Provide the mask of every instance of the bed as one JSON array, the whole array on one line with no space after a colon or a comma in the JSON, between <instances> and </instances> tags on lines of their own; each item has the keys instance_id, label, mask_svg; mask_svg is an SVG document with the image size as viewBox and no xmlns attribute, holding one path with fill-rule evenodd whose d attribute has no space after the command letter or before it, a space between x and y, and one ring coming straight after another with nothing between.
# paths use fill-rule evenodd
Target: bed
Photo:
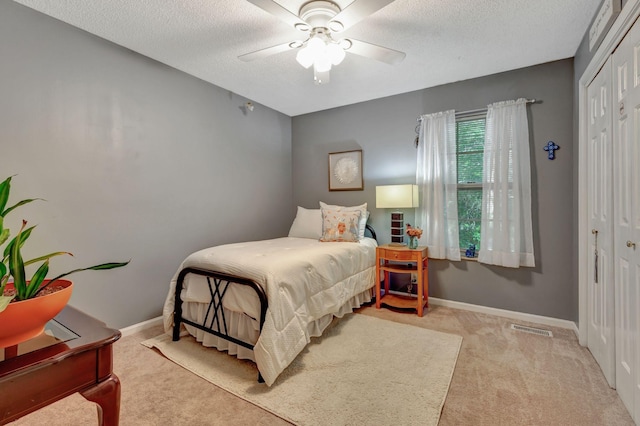
<instances>
[{"instance_id":1,"label":"bed","mask_svg":"<svg viewBox=\"0 0 640 426\"><path fill-rule=\"evenodd\" d=\"M375 283L375 232L367 224L366 204L352 207L334 206L321 203L321 209L306 209L299 207L288 237L224 245L203 249L188 256L182 263L171 281L163 312L165 330L176 340L188 332L205 346L217 348L241 359L248 359L256 362L260 380L271 386L279 375L307 345L312 337L319 336L335 317L341 317L364 304L371 302Z\"/></svg>"}]
</instances>

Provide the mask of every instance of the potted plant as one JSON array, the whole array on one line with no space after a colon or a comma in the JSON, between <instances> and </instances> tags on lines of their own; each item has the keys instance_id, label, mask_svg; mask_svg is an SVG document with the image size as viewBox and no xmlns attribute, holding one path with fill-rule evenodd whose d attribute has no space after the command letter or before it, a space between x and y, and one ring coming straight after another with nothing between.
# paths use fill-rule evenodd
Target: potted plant
<instances>
[{"instance_id":1,"label":"potted plant","mask_svg":"<svg viewBox=\"0 0 640 426\"><path fill-rule=\"evenodd\" d=\"M0 262L0 348L16 344L42 332L46 323L61 311L69 300L73 286L71 281L61 279L73 273L88 270L104 270L122 267L130 262L119 262L107 263L76 269L59 275L51 279L46 279L51 258L62 255L73 255L68 252L54 252L25 261L22 256L22 248L36 226L28 227L24 219L22 225L16 236L10 240L10 230L4 227L4 220L7 215L19 207L40 199L25 199L7 208L12 177L8 177L0 185L0 249L7 243L2 252L2 258ZM25 270L25 266L40 264L28 280Z\"/></svg>"}]
</instances>

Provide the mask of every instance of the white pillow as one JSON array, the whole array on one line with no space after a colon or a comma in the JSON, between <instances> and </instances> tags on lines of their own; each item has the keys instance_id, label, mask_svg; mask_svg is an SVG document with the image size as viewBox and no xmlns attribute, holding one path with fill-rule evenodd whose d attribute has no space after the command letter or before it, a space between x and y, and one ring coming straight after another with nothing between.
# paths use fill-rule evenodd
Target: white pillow
<instances>
[{"instance_id":1,"label":"white pillow","mask_svg":"<svg viewBox=\"0 0 640 426\"><path fill-rule=\"evenodd\" d=\"M322 236L322 214L320 209L308 209L298 206L297 209L297 215L293 222L288 235L290 237L307 238L319 240Z\"/></svg>"},{"instance_id":2,"label":"white pillow","mask_svg":"<svg viewBox=\"0 0 640 426\"><path fill-rule=\"evenodd\" d=\"M329 205L321 201L319 202L321 209L331 209L339 211L341 210L346 211L361 211L359 222L358 236L360 240L365 239L365 232L366 224L368 217L367 207L367 203L357 206L348 207L335 205Z\"/></svg>"}]
</instances>

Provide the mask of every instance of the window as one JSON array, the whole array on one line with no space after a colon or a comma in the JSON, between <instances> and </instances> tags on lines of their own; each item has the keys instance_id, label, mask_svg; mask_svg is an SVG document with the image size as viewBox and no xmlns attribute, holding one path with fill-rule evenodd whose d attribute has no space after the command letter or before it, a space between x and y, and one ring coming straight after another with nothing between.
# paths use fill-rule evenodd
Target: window
<instances>
[{"instance_id":1,"label":"window","mask_svg":"<svg viewBox=\"0 0 640 426\"><path fill-rule=\"evenodd\" d=\"M529 130L526 106L527 100L522 98L515 101L504 101L489 105L487 109L455 114L454 110L422 115L418 149L416 181L421 188L424 202L418 208L420 222L427 233L422 237L430 251L430 258L460 260L463 251L473 244L478 251L478 262L508 267L535 266L531 214L531 191ZM455 207L457 216L449 216Z\"/></svg>"},{"instance_id":2,"label":"window","mask_svg":"<svg viewBox=\"0 0 640 426\"><path fill-rule=\"evenodd\" d=\"M466 249L473 243L478 250L480 246L481 210L482 202L483 154L484 149L486 113L469 116L456 117L456 145L457 167L457 188L459 239L460 249Z\"/></svg>"}]
</instances>

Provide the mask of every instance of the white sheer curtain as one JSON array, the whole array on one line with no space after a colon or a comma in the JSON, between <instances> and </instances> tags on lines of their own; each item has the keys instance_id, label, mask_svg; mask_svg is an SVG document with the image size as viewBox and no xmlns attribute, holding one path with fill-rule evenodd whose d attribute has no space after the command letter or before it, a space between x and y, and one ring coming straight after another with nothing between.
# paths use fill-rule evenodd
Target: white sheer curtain
<instances>
[{"instance_id":1,"label":"white sheer curtain","mask_svg":"<svg viewBox=\"0 0 640 426\"><path fill-rule=\"evenodd\" d=\"M531 212L531 188L529 138L529 133L525 98L514 101L499 102L488 106L484 154L482 215L481 226L481 238L478 262L509 267L535 266L533 247Z\"/></svg>"},{"instance_id":2,"label":"white sheer curtain","mask_svg":"<svg viewBox=\"0 0 640 426\"><path fill-rule=\"evenodd\" d=\"M419 244L428 246L429 257L443 259L460 260L460 254L458 234L457 189L455 111L451 110L443 112L421 116L421 128L419 139L416 181L423 199L416 211L417 225L424 230Z\"/></svg>"}]
</instances>

